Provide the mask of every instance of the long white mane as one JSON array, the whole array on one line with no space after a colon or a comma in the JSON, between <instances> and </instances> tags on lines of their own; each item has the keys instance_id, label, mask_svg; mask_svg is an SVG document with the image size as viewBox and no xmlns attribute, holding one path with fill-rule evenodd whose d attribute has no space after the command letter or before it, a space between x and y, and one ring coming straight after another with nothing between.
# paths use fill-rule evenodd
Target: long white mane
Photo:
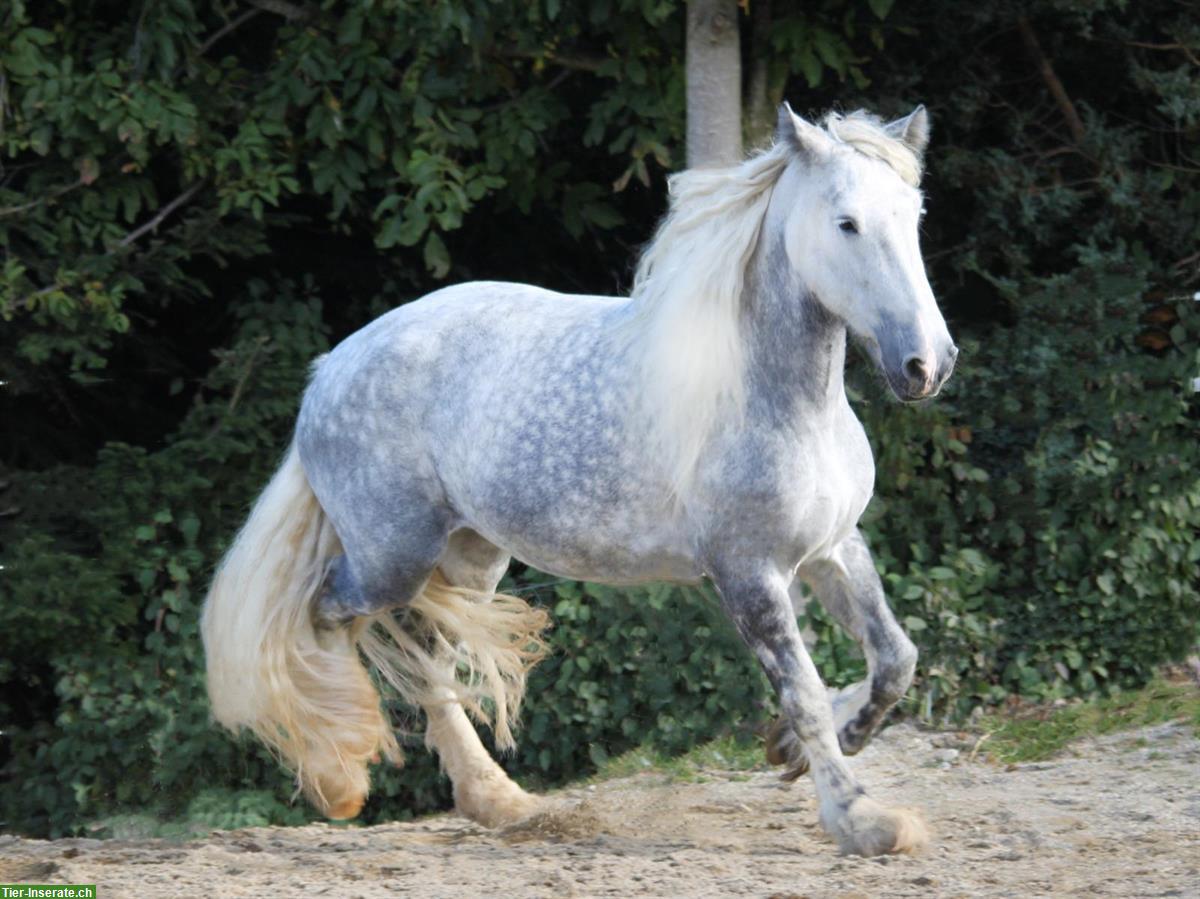
<instances>
[{"instance_id":1,"label":"long white mane","mask_svg":"<svg viewBox=\"0 0 1200 899\"><path fill-rule=\"evenodd\" d=\"M666 462L675 499L685 500L702 449L719 420L741 421L745 398L745 337L742 324L743 295L747 271L756 249L773 189L796 151L793 141L781 140L734 167L683 171L669 178L669 210L638 262L631 297L635 312L625 324L645 366L646 400L657 434L655 450ZM887 133L880 119L862 110L844 116L831 112L821 123L830 138L891 166L907 183L915 184L920 178L920 161L910 148Z\"/></svg>"}]
</instances>

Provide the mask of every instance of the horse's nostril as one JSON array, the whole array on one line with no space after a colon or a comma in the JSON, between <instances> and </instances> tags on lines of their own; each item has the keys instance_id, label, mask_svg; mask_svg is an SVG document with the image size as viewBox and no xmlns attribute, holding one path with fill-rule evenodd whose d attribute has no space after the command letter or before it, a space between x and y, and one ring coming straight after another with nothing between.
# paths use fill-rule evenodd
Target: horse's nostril
<instances>
[{"instance_id":1,"label":"horse's nostril","mask_svg":"<svg viewBox=\"0 0 1200 899\"><path fill-rule=\"evenodd\" d=\"M920 357L914 355L905 360L904 366L904 370L909 379L915 382L923 382L927 379L928 373L924 360Z\"/></svg>"}]
</instances>

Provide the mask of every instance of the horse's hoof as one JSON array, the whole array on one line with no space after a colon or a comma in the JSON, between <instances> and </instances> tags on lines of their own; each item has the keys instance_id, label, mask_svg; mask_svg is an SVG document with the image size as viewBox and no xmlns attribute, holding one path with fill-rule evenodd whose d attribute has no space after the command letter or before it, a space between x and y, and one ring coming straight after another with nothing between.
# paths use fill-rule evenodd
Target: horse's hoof
<instances>
[{"instance_id":1,"label":"horse's hoof","mask_svg":"<svg viewBox=\"0 0 1200 899\"><path fill-rule=\"evenodd\" d=\"M809 771L809 763L798 738L794 730L785 718L777 718L770 727L765 739L765 750L768 764L788 767L780 778L786 782L794 782Z\"/></svg>"},{"instance_id":2,"label":"horse's hoof","mask_svg":"<svg viewBox=\"0 0 1200 899\"><path fill-rule=\"evenodd\" d=\"M365 801L364 797L350 797L329 806L325 813L327 817L333 820L343 820L355 818L360 813Z\"/></svg>"},{"instance_id":3,"label":"horse's hoof","mask_svg":"<svg viewBox=\"0 0 1200 899\"><path fill-rule=\"evenodd\" d=\"M765 753L768 764L777 766L787 763L787 758L783 745L786 732L790 730L783 718L776 718L772 723L765 737Z\"/></svg>"},{"instance_id":4,"label":"horse's hoof","mask_svg":"<svg viewBox=\"0 0 1200 899\"><path fill-rule=\"evenodd\" d=\"M545 801L541 797L528 793L510 781L493 781L489 779L480 784L455 789L455 806L458 813L485 827L496 828L513 824L537 814L546 808Z\"/></svg>"},{"instance_id":5,"label":"horse's hoof","mask_svg":"<svg viewBox=\"0 0 1200 899\"><path fill-rule=\"evenodd\" d=\"M885 807L866 796L860 796L840 815L828 821L823 818L822 823L826 830L838 843L842 853L871 857L885 854L917 852L927 844L929 839L927 828L919 813L913 810Z\"/></svg>"},{"instance_id":6,"label":"horse's hoof","mask_svg":"<svg viewBox=\"0 0 1200 899\"><path fill-rule=\"evenodd\" d=\"M328 746L321 747L323 751L312 751L306 757L300 770L302 787L306 796L325 818L336 820L345 820L357 817L365 804L369 791L370 779L362 745L349 744L340 747L346 756L339 759L334 755L335 749Z\"/></svg>"}]
</instances>

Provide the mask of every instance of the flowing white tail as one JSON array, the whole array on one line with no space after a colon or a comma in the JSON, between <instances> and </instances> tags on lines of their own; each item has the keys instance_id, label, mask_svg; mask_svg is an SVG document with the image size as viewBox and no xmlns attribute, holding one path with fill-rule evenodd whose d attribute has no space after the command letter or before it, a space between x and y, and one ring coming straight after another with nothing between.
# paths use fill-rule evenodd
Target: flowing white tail
<instances>
[{"instance_id":1,"label":"flowing white tail","mask_svg":"<svg viewBox=\"0 0 1200 899\"><path fill-rule=\"evenodd\" d=\"M202 619L210 702L216 721L232 731L248 728L294 770L300 788L315 806L332 819L353 817L360 811L369 789L368 763L381 757L401 764L401 751L361 654L406 703L425 705L459 701L476 719L492 724L499 745L512 746L511 722L519 711L527 672L543 653L547 615L518 599L450 587L437 572L416 600L399 613L385 612L335 629L315 628L312 615L331 562L342 550L336 533L311 489L294 445L257 502L219 567L206 601Z\"/></svg>"}]
</instances>

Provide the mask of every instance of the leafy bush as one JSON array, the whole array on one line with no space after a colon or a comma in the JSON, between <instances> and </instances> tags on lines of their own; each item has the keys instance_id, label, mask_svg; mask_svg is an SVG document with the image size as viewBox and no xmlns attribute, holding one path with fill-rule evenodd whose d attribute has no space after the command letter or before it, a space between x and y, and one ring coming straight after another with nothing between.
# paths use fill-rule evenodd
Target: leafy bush
<instances>
[{"instance_id":1,"label":"leafy bush","mask_svg":"<svg viewBox=\"0 0 1200 899\"><path fill-rule=\"evenodd\" d=\"M1089 268L1051 279L1030 299L1036 310L1016 324L965 344L963 364L943 399L924 409L906 409L876 398L861 406L878 455L877 495L864 521L898 615L924 652L915 696L924 714L961 714L980 701L996 701L1010 692L1036 697L1052 697L1143 684L1162 661L1184 657L1200 638L1200 450L1197 403L1190 384L1200 347L1200 314L1188 296L1165 296L1149 287L1150 272L1130 261L1119 273ZM1171 351L1152 354L1139 345L1139 321L1148 309L1171 322Z\"/></svg>"},{"instance_id":2,"label":"leafy bush","mask_svg":"<svg viewBox=\"0 0 1200 899\"><path fill-rule=\"evenodd\" d=\"M4 602L0 604L0 657L4 658L6 738L6 787L0 800L0 816L28 831L60 833L120 806L180 811L194 793L219 782L251 787L277 767L270 758L236 746L211 727L204 691L198 612L215 558L275 461L265 447L283 445L309 360L328 346L318 303L284 280L273 283L269 302L265 282L251 283L239 311L243 323L231 348L221 353L175 438L157 452L115 443L103 448L94 468L55 467L14 485L13 501L30 512L8 544ZM46 531L73 535L68 549L51 549ZM25 705L23 693L44 704L53 695L53 706Z\"/></svg>"},{"instance_id":3,"label":"leafy bush","mask_svg":"<svg viewBox=\"0 0 1200 899\"><path fill-rule=\"evenodd\" d=\"M589 584L563 583L554 589L554 654L536 669L530 686L531 702L517 760L517 770L534 771L553 781L580 775L631 747L648 741L671 753L689 749L717 726L755 725L763 719L769 688L754 659L747 653L711 591L664 586L627 590Z\"/></svg>"}]
</instances>

